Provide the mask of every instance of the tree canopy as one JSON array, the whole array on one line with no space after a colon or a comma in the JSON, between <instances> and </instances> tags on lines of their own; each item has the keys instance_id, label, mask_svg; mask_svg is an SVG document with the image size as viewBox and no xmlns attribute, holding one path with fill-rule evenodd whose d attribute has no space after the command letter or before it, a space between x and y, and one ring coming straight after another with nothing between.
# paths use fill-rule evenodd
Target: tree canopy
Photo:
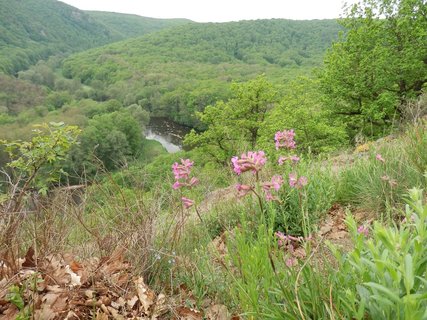
<instances>
[{"instance_id":1,"label":"tree canopy","mask_svg":"<svg viewBox=\"0 0 427 320\"><path fill-rule=\"evenodd\" d=\"M375 129L389 123L402 112L402 108L408 100L421 94L423 86L427 81L427 5L425 0L392 0L388 1L372 0L362 0L347 9L347 17L340 22L347 30L346 36L342 35L339 41L332 46L325 58L325 67L321 74L321 82L322 88L328 99L327 103L335 115L342 117L349 123L350 132L354 134L360 131L371 134L375 134Z\"/></svg>"}]
</instances>

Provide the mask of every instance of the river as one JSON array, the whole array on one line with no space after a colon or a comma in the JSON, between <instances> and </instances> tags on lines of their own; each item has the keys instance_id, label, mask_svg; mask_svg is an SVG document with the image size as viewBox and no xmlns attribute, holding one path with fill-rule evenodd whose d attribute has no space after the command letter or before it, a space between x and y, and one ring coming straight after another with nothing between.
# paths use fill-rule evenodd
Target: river
<instances>
[{"instance_id":1,"label":"river","mask_svg":"<svg viewBox=\"0 0 427 320\"><path fill-rule=\"evenodd\" d=\"M169 153L174 153L182 150L182 142L183 138L186 134L190 132L190 128L179 124L170 120L170 119L162 117L154 117L150 119L150 120L145 133L146 139L158 141Z\"/></svg>"}]
</instances>

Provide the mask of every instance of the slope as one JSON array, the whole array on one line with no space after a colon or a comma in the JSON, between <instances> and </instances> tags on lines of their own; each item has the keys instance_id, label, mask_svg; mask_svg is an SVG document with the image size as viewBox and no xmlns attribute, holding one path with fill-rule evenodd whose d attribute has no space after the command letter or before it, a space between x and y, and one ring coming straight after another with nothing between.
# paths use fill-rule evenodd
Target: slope
<instances>
[{"instance_id":1,"label":"slope","mask_svg":"<svg viewBox=\"0 0 427 320\"><path fill-rule=\"evenodd\" d=\"M78 9L56 0L22 0L18 1L0 0L0 72L12 74L25 69L39 60L55 54L75 52L99 46L131 36L140 35L168 26L168 20L161 20L157 24L155 19L148 19L141 17L109 13L87 13ZM181 23L179 20L173 20L170 25Z\"/></svg>"},{"instance_id":2,"label":"slope","mask_svg":"<svg viewBox=\"0 0 427 320\"><path fill-rule=\"evenodd\" d=\"M307 74L312 68L321 65L323 54L337 36L341 28L336 21L330 20L297 21L277 19L223 23L189 24L158 32L138 38L120 42L74 55L65 61L62 73L69 78L75 78L102 91L101 97L119 99L125 104L139 103L156 115L166 115L182 123L192 125L194 111L202 110L205 106L228 96L229 82L235 80L239 81L248 79L264 72L274 82L283 84L289 79L299 75Z\"/></svg>"},{"instance_id":3,"label":"slope","mask_svg":"<svg viewBox=\"0 0 427 320\"><path fill-rule=\"evenodd\" d=\"M97 21L102 23L110 30L112 30L123 38L127 38L140 36L166 28L185 24L192 21L185 19L159 19L147 17L143 17L138 15L126 14L110 12L90 11L84 11L87 14Z\"/></svg>"}]
</instances>

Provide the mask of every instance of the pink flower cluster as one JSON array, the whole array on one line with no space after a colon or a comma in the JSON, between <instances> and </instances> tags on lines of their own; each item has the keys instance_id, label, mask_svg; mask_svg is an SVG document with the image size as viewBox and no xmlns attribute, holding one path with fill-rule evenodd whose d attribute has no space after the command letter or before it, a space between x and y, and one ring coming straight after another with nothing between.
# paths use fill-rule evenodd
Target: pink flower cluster
<instances>
[{"instance_id":1,"label":"pink flower cluster","mask_svg":"<svg viewBox=\"0 0 427 320\"><path fill-rule=\"evenodd\" d=\"M271 192L273 188L276 191L278 191L284 182L283 177L279 175L275 175L271 178L271 182L265 182L262 184L262 188L265 194L266 198L267 201L278 200L277 198L273 196Z\"/></svg>"},{"instance_id":2,"label":"pink flower cluster","mask_svg":"<svg viewBox=\"0 0 427 320\"><path fill-rule=\"evenodd\" d=\"M237 196L239 197L243 197L247 195L249 193L254 190L254 187L247 185L238 184L237 183L236 188L238 192Z\"/></svg>"},{"instance_id":3,"label":"pink flower cluster","mask_svg":"<svg viewBox=\"0 0 427 320\"><path fill-rule=\"evenodd\" d=\"M265 164L267 159L263 151L258 151L256 152L250 151L246 153L248 154L243 153L240 159L236 156L232 158L233 169L235 173L239 175L244 172L251 171L254 173L258 172Z\"/></svg>"},{"instance_id":4,"label":"pink flower cluster","mask_svg":"<svg viewBox=\"0 0 427 320\"><path fill-rule=\"evenodd\" d=\"M191 168L194 163L188 159L181 159L181 164L180 164L176 162L172 165L172 170L175 178L175 182L172 186L173 189L178 189L182 187L188 187L190 188L195 185L199 182L197 178L193 177L190 180L190 176Z\"/></svg>"},{"instance_id":5,"label":"pink flower cluster","mask_svg":"<svg viewBox=\"0 0 427 320\"><path fill-rule=\"evenodd\" d=\"M302 176L298 178L296 173L290 173L289 176L289 185L291 188L295 188L299 189L307 185L308 184L308 180L307 177L303 176Z\"/></svg>"},{"instance_id":6,"label":"pink flower cluster","mask_svg":"<svg viewBox=\"0 0 427 320\"><path fill-rule=\"evenodd\" d=\"M175 177L175 181L171 188L176 189L183 187L191 188L200 182L197 178L193 177L190 178L191 169L194 163L194 162L189 159L181 159L181 163L175 162L172 166L172 171ZM194 201L183 196L181 199L184 206L187 209L193 205L194 205Z\"/></svg>"},{"instance_id":7,"label":"pink flower cluster","mask_svg":"<svg viewBox=\"0 0 427 320\"><path fill-rule=\"evenodd\" d=\"M181 198L183 204L186 209L187 209L194 205L194 201L188 198L184 197Z\"/></svg>"},{"instance_id":8,"label":"pink flower cluster","mask_svg":"<svg viewBox=\"0 0 427 320\"><path fill-rule=\"evenodd\" d=\"M281 131L276 132L275 137L275 141L276 151L280 148L296 149L296 144L294 140L295 134L294 130L292 129L290 130L285 130L281 132Z\"/></svg>"},{"instance_id":9,"label":"pink flower cluster","mask_svg":"<svg viewBox=\"0 0 427 320\"><path fill-rule=\"evenodd\" d=\"M364 235L366 237L367 237L369 233L369 229L368 227L364 225L360 225L357 230L358 233Z\"/></svg>"}]
</instances>

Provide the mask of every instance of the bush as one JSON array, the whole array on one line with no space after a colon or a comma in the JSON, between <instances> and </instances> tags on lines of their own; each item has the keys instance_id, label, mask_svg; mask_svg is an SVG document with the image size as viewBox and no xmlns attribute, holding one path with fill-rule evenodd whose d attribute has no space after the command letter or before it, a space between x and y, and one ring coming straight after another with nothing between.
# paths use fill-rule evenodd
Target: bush
<instances>
[{"instance_id":1,"label":"bush","mask_svg":"<svg viewBox=\"0 0 427 320\"><path fill-rule=\"evenodd\" d=\"M346 222L353 238L354 249L346 255L336 254L340 265L337 274L336 284L344 289L340 299L349 309L350 313L354 319L365 319L368 314L370 319L427 319L427 261L425 253L427 252L427 205L423 203L422 189L411 189L403 220L400 226L395 225L388 227L376 221L371 231L372 235L370 239L366 239L365 235L358 229L355 221L352 216L348 216Z\"/></svg>"}]
</instances>

